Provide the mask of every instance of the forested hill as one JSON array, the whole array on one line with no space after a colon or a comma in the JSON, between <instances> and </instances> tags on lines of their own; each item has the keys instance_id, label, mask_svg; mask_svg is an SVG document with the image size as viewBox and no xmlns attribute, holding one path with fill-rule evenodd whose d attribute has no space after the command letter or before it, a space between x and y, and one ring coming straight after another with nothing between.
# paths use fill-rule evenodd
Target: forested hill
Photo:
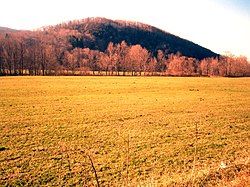
<instances>
[{"instance_id":1,"label":"forested hill","mask_svg":"<svg viewBox=\"0 0 250 187\"><path fill-rule=\"evenodd\" d=\"M50 29L54 29L58 30L65 29L73 30L78 32L78 37L74 36L70 38L70 43L74 46L72 47L89 48L95 50L104 51L106 50L109 42L120 43L124 40L130 45L140 44L143 47L147 49L154 54L160 49L161 50L168 54L180 52L183 56L193 57L200 60L209 57L215 57L219 55L210 50L200 46L190 41L181 38L152 26L137 22L132 22L117 20L116 21L104 18L87 18L82 20L65 23L50 27Z\"/></svg>"},{"instance_id":2,"label":"forested hill","mask_svg":"<svg viewBox=\"0 0 250 187\"><path fill-rule=\"evenodd\" d=\"M0 29L0 75L96 75L97 71L99 75L114 75L114 71L118 75L158 75L191 76L250 76L250 68L246 57L225 56L219 55L211 51L192 42L166 32L152 26L136 22L120 21L115 21L103 18L87 18L82 20L72 21L52 26L45 27L32 31L16 31L4 28Z\"/></svg>"}]
</instances>

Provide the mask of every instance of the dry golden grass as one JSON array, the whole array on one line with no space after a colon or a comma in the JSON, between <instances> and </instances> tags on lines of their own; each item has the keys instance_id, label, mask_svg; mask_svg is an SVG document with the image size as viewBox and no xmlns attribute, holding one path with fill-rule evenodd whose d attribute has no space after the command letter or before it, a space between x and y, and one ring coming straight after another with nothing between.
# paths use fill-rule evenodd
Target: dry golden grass
<instances>
[{"instance_id":1,"label":"dry golden grass","mask_svg":"<svg viewBox=\"0 0 250 187\"><path fill-rule=\"evenodd\" d=\"M97 185L96 179L90 158L93 162L100 186L207 186L249 186L250 120L250 78L233 79L225 78L177 78L155 77L1 77L0 82L0 185L7 186L36 186L40 185L57 186L69 185L90 186Z\"/></svg>"}]
</instances>

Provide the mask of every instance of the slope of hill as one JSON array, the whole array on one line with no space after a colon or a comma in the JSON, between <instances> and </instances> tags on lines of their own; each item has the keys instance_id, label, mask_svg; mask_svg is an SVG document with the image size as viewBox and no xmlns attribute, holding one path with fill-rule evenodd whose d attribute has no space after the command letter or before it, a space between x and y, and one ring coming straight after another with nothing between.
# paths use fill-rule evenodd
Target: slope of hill
<instances>
[{"instance_id":1,"label":"slope of hill","mask_svg":"<svg viewBox=\"0 0 250 187\"><path fill-rule=\"evenodd\" d=\"M169 33L152 26L145 24L137 22L132 22L117 20L112 20L104 18L88 18L78 21L73 21L66 23L60 24L51 28L58 30L63 29L67 29L74 30L80 33L80 37L70 37L70 43L75 47L88 48L103 51L106 49L109 42L118 43L124 40L130 45L139 44L154 53L159 49L163 50L167 54L179 52L185 56L194 57L198 59L202 59L208 57L215 57L219 55L210 50L192 42Z\"/></svg>"},{"instance_id":2,"label":"slope of hill","mask_svg":"<svg viewBox=\"0 0 250 187\"><path fill-rule=\"evenodd\" d=\"M61 37L66 37L68 41L73 47L88 48L101 51L105 51L107 47L109 42L120 43L124 40L130 45L140 44L141 46L146 48L153 53L156 54L157 50L161 50L168 54L180 52L183 56L193 57L200 60L209 57L215 57L219 56L219 55L210 50L203 47L188 40L179 37L157 28L150 25L144 24L139 22L135 22L119 20L113 20L102 18L96 17L98 18L88 18L80 20L71 21L67 23L59 24L55 26L43 27L42 31L43 30L49 33L52 31L55 35L59 35ZM19 31L17 30L5 27L0 27L0 34L11 33ZM63 36L62 34L67 30L67 34Z\"/></svg>"},{"instance_id":3,"label":"slope of hill","mask_svg":"<svg viewBox=\"0 0 250 187\"><path fill-rule=\"evenodd\" d=\"M1 27L0 25L0 33L6 33L13 32L17 32L18 30L13 29L5 27Z\"/></svg>"},{"instance_id":4,"label":"slope of hill","mask_svg":"<svg viewBox=\"0 0 250 187\"><path fill-rule=\"evenodd\" d=\"M224 63L224 58L218 54L197 44L164 31L152 26L142 23L117 20L116 21L104 18L86 18L86 19L67 22L52 26L45 27L32 31L17 31L6 28L1 28L0 37L0 58L3 63L0 64L0 75L22 75L25 71L30 75L61 75L66 73L73 74L77 71L82 75L95 74L96 70L101 75L101 71L105 71L106 75L116 72L117 76L122 71L124 76L127 72L133 75L141 74L143 72L154 74L156 73L179 76L202 75L208 75L208 72L204 68L213 60L213 67L217 69L210 72L216 72L212 75L231 76L244 76L248 74L246 59L234 59L230 61L241 61L241 68L235 65L234 72L223 71L227 68L228 63ZM221 72L217 70L221 60L222 61ZM204 61L200 61L206 58L210 58ZM229 68L232 69L232 63ZM12 55L14 51L16 55ZM178 52L183 55L177 54Z\"/></svg>"}]
</instances>

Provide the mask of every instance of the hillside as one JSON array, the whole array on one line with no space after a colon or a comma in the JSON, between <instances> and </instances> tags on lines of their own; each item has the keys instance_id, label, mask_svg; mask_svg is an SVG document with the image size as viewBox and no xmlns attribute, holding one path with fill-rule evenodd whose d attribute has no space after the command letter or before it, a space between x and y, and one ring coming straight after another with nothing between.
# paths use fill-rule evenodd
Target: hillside
<instances>
[{"instance_id":1,"label":"hillside","mask_svg":"<svg viewBox=\"0 0 250 187\"><path fill-rule=\"evenodd\" d=\"M104 75L146 75L196 76L248 76L250 73L250 67L245 57L224 57L196 44L192 42L169 33L152 26L136 22L123 21L119 20L115 21L103 18L85 18L87 19L72 21L52 26L43 27L33 31L22 31L12 32L12 29L2 28L2 34L0 34L0 75Z\"/></svg>"},{"instance_id":2,"label":"hillside","mask_svg":"<svg viewBox=\"0 0 250 187\"><path fill-rule=\"evenodd\" d=\"M196 44L192 42L169 33L152 26L145 24L137 22L132 22L117 20L116 21L104 18L88 18L78 21L72 21L68 23L60 24L54 27L49 27L58 30L63 29L68 29L73 30L79 32L80 37L70 37L70 43L75 47L88 48L96 50L104 51L106 49L109 42L118 43L124 40L130 45L140 44L141 46L146 48L150 51L154 53L159 49L163 50L167 54L180 52L183 55L196 58L200 60L204 58L211 57L215 57L219 55L210 50Z\"/></svg>"},{"instance_id":3,"label":"hillside","mask_svg":"<svg viewBox=\"0 0 250 187\"><path fill-rule=\"evenodd\" d=\"M1 27L0 25L0 33L6 33L13 32L17 32L17 30L5 27Z\"/></svg>"}]
</instances>

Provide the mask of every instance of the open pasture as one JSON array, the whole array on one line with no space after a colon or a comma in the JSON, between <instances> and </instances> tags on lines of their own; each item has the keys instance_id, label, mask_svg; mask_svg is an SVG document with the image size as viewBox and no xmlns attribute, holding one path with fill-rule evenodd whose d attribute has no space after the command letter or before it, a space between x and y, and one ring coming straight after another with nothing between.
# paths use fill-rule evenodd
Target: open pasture
<instances>
[{"instance_id":1,"label":"open pasture","mask_svg":"<svg viewBox=\"0 0 250 187\"><path fill-rule=\"evenodd\" d=\"M153 185L157 186L188 185L216 185L249 184L250 126L250 78L185 78L163 77L96 77L0 77L0 185L7 186L36 186L40 185L57 186L69 185L90 186L96 185L105 186L142 186Z\"/></svg>"}]
</instances>

